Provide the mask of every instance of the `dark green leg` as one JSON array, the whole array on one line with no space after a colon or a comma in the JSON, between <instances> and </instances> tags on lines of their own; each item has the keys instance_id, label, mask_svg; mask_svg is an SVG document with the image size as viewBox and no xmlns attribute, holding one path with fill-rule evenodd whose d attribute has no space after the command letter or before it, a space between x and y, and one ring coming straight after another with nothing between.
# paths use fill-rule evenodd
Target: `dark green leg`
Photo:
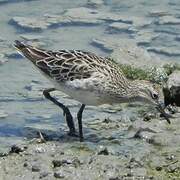
<instances>
[{"instance_id":1,"label":"dark green leg","mask_svg":"<svg viewBox=\"0 0 180 180\"><path fill-rule=\"evenodd\" d=\"M51 89L47 89L43 91L43 95L48 99L58 106L63 110L63 113L66 119L67 125L69 129L69 133L67 133L71 136L78 136L76 135L75 126L73 120L73 118L69 110L66 106L59 102L54 98L50 95L50 92L57 90L54 88L49 88Z\"/></svg>"},{"instance_id":2,"label":"dark green leg","mask_svg":"<svg viewBox=\"0 0 180 180\"><path fill-rule=\"evenodd\" d=\"M79 136L81 143L84 139L83 136L82 123L82 114L85 107L85 104L82 104L77 114L78 123L79 129Z\"/></svg>"}]
</instances>

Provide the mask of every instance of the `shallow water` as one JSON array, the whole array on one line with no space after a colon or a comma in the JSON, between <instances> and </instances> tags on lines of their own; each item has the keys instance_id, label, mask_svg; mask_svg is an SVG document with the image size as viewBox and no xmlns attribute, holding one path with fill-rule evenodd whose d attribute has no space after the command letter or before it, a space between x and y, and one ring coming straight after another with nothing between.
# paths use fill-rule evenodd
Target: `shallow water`
<instances>
[{"instance_id":1,"label":"shallow water","mask_svg":"<svg viewBox=\"0 0 180 180\"><path fill-rule=\"evenodd\" d=\"M149 1L143 0L136 1L132 0L115 1L105 0L99 5L88 4L86 0L68 1L58 0L43 0L29 1L13 0L15 1L1 0L0 4L0 53L1 61L8 61L0 65L0 126L0 151L7 149L10 145L22 142L29 136L28 128L52 130L59 133L64 134L66 129L63 116L60 110L51 103L44 99L42 95L42 90L52 85L38 72L33 67L30 62L20 57L12 46L13 40L18 39L27 38L29 43L34 38L33 44L51 49L81 49L91 51L104 56L110 55L113 50L110 48L103 48L97 44L93 43L93 39L100 39L107 38L110 45L113 41L130 39L138 45L146 49L151 53L164 60L179 61L180 57L179 47L180 49L180 12L179 14L180 5L180 1L164 0L160 1L154 0ZM43 26L36 29L32 27L28 27L21 25L17 25L17 22L12 22L12 17L25 17L34 19L41 18L45 15L49 15L64 16L68 9L81 7L91 8L96 12L86 13L86 20L81 13L77 19L76 13L72 15L72 21L68 23L57 22L45 28ZM107 107L107 112L100 108L98 109L89 107L84 114L84 121L89 122L99 119L108 118L124 121L125 126L131 125L131 120L135 116L136 108L126 108L121 111L115 111L113 114ZM149 145L143 142L130 141L124 141L124 146L118 146L118 151L134 152L133 147L138 147L135 151L142 149ZM80 105L79 103L71 100L64 95L59 96L61 101L70 106L74 116ZM112 17L118 15L117 22L121 22L131 27L131 29L112 28L108 26L113 22ZM127 138L129 132L120 128L122 131L108 131L109 135L118 138ZM88 126L88 122L84 127L88 137L93 134L93 130L90 129L92 125ZM110 13L109 18L97 15L99 13L106 14ZM95 22L91 23L93 14ZM102 132L101 137L107 134ZM166 23L167 17L171 19Z\"/></svg>"}]
</instances>

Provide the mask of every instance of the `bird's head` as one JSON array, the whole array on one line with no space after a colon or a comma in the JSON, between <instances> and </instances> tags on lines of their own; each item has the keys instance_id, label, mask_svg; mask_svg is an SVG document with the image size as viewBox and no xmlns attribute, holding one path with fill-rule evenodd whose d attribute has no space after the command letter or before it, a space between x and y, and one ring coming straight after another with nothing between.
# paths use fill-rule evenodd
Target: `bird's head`
<instances>
[{"instance_id":1,"label":"bird's head","mask_svg":"<svg viewBox=\"0 0 180 180\"><path fill-rule=\"evenodd\" d=\"M171 117L173 116L171 116L164 111L163 103L161 101L160 103L159 96L159 92L158 88L157 88L149 82L145 81L138 81L136 82L136 81L134 82L137 88L136 94L137 100L143 102L148 103L154 106L164 117L167 121L169 124L170 122L169 118Z\"/></svg>"}]
</instances>

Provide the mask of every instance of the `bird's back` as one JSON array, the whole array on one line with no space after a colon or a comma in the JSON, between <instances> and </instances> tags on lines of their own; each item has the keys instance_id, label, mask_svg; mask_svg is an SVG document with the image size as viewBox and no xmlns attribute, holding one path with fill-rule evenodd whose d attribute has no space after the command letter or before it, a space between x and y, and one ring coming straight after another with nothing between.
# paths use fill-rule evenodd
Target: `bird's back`
<instances>
[{"instance_id":1,"label":"bird's back","mask_svg":"<svg viewBox=\"0 0 180 180\"><path fill-rule=\"evenodd\" d=\"M81 96L84 91L85 95L83 96L88 96L89 92L93 93L100 99L105 98L108 94L112 96L112 94L121 94L121 91L123 97L126 93L126 88L129 84L119 67L107 58L101 57L89 52L82 51L78 50L69 50L49 51L31 46L15 40L15 46L21 54L22 54L28 59L42 72L55 83L58 89L72 96ZM78 97L74 99L80 99ZM76 92L73 91L76 90Z\"/></svg>"}]
</instances>

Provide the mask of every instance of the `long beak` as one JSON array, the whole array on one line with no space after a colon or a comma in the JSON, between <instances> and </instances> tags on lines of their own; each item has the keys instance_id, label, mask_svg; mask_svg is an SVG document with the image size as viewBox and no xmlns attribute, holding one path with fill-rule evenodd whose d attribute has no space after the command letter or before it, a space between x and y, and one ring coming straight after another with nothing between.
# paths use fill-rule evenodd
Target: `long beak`
<instances>
[{"instance_id":1,"label":"long beak","mask_svg":"<svg viewBox=\"0 0 180 180\"><path fill-rule=\"evenodd\" d=\"M171 122L169 118L173 118L172 117L171 115L166 113L164 110L164 109L160 103L159 102L157 107L156 107L159 112L160 112L170 125L171 123Z\"/></svg>"}]
</instances>

